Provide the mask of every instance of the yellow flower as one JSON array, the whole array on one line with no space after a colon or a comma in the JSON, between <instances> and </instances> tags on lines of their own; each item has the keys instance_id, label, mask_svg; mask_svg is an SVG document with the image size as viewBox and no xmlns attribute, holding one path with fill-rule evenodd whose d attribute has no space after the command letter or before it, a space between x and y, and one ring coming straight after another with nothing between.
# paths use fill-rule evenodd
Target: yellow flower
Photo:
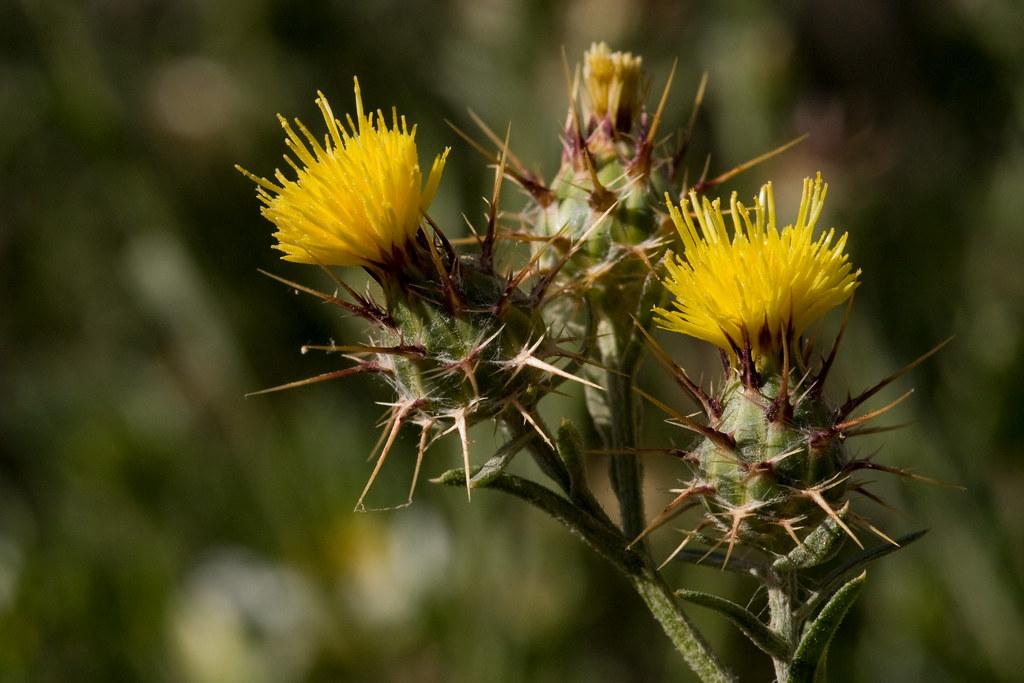
<instances>
[{"instance_id":1,"label":"yellow flower","mask_svg":"<svg viewBox=\"0 0 1024 683\"><path fill-rule=\"evenodd\" d=\"M642 57L617 51L612 52L606 42L592 44L584 55L583 73L590 110L597 118L610 117L613 123L624 122L627 127L634 113L639 109L642 97Z\"/></svg>"},{"instance_id":2,"label":"yellow flower","mask_svg":"<svg viewBox=\"0 0 1024 683\"><path fill-rule=\"evenodd\" d=\"M381 111L365 115L358 80L354 81L356 120L346 116L349 130L335 117L325 96L318 92L317 103L328 129L322 145L297 118L298 134L284 117L277 116L288 138L284 141L296 160L285 154L285 159L297 175L293 181L275 169L276 182L256 176L240 167L235 167L257 184L262 214L277 226L275 248L285 253L284 260L325 265L363 265L388 263L407 246L419 228L421 215L429 206L437 190L449 148L435 158L424 187L413 126L411 130L393 108L390 129Z\"/></svg>"},{"instance_id":3,"label":"yellow flower","mask_svg":"<svg viewBox=\"0 0 1024 683\"><path fill-rule=\"evenodd\" d=\"M669 275L664 284L675 297L671 310L655 309L658 326L705 340L726 351L735 361L737 351L749 349L756 362L778 353L784 340L791 345L815 320L848 299L859 284L860 269L854 272L845 252L846 232L837 241L834 227L814 238L814 227L822 210L827 188L819 173L814 181L805 178L797 222L778 231L771 183L764 185L753 207L753 215L732 195L730 203L733 231L730 242L719 201L699 200L693 192L679 209L668 202L670 214L685 246L684 258L670 255L667 266ZM696 214L697 224L690 215L691 209Z\"/></svg>"}]
</instances>

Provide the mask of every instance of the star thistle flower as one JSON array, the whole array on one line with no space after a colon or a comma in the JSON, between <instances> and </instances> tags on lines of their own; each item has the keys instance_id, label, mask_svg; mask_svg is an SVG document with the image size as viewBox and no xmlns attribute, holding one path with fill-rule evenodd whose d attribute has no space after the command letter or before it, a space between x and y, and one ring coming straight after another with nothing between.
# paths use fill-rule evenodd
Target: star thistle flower
<instances>
[{"instance_id":1,"label":"star thistle flower","mask_svg":"<svg viewBox=\"0 0 1024 683\"><path fill-rule=\"evenodd\" d=\"M629 52L611 51L607 43L593 43L584 56L583 72L587 95L587 104L595 117L601 119L608 115L614 125L623 130L628 130L633 114L638 111L641 103L642 57L636 56Z\"/></svg>"},{"instance_id":2,"label":"star thistle flower","mask_svg":"<svg viewBox=\"0 0 1024 683\"><path fill-rule=\"evenodd\" d=\"M749 351L756 363L777 355L784 342L793 343L812 322L848 299L859 284L860 269L854 272L845 252L847 233L837 239L834 227L814 238L814 228L822 210L827 188L819 173L814 181L806 179L796 222L778 231L771 183L763 186L753 208L753 218L733 192L730 202L733 232L730 242L719 200L698 199L694 192L679 208L668 202L671 217L684 243L685 255L667 259L668 277L663 283L674 296L673 310L655 309L658 326L705 340L726 351L734 361L739 351Z\"/></svg>"},{"instance_id":3,"label":"star thistle flower","mask_svg":"<svg viewBox=\"0 0 1024 683\"><path fill-rule=\"evenodd\" d=\"M358 80L354 83L356 120L346 116L349 130L334 115L325 96L318 92L317 103L328 129L322 145L298 119L294 119L298 133L283 116L277 116L287 136L285 143L296 159L284 156L297 175L293 181L275 169L274 181L258 177L240 167L235 167L258 185L257 196L264 205L260 212L277 227L275 248L283 252L287 261L344 266L392 263L419 230L421 213L426 211L436 193L449 149L435 157L424 186L415 139L416 127L409 128L405 119L393 109L390 129L381 111L365 115Z\"/></svg>"}]
</instances>

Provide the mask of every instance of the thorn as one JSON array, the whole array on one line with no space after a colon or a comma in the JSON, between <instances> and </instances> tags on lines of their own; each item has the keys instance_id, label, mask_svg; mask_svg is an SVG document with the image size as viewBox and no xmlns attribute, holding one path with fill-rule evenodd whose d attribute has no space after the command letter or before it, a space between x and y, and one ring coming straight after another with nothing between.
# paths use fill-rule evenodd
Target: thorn
<instances>
[{"instance_id":1,"label":"thorn","mask_svg":"<svg viewBox=\"0 0 1024 683\"><path fill-rule=\"evenodd\" d=\"M616 195L605 188L598 177L593 156L588 147L584 147L583 156L593 189L590 192L588 202L592 209L603 211L615 202Z\"/></svg>"},{"instance_id":2,"label":"thorn","mask_svg":"<svg viewBox=\"0 0 1024 683\"><path fill-rule=\"evenodd\" d=\"M843 318L827 359L824 361L820 370L812 384L814 395L820 396L823 390L830 371L832 367L847 327L853 304L854 297L852 294L844 310Z\"/></svg>"},{"instance_id":3,"label":"thorn","mask_svg":"<svg viewBox=\"0 0 1024 683\"><path fill-rule=\"evenodd\" d=\"M793 540L796 547L804 545L795 532L798 527L794 527L794 523L800 521L803 517L798 517L796 518L789 518L777 520L776 524L784 529L791 539Z\"/></svg>"},{"instance_id":4,"label":"thorn","mask_svg":"<svg viewBox=\"0 0 1024 683\"><path fill-rule=\"evenodd\" d=\"M699 193L723 183L751 168L780 154L805 141L809 136L809 134L804 134L770 151L736 166L728 171L710 180L704 180L703 178L693 187L693 191Z\"/></svg>"},{"instance_id":5,"label":"thorn","mask_svg":"<svg viewBox=\"0 0 1024 683\"><path fill-rule=\"evenodd\" d=\"M693 132L697 118L703 102L709 78L708 72L704 72L696 93L687 126L679 147L673 156L670 168L671 179L676 179L678 169L684 158L688 150L693 137Z\"/></svg>"},{"instance_id":6,"label":"thorn","mask_svg":"<svg viewBox=\"0 0 1024 683\"><path fill-rule=\"evenodd\" d=\"M419 400L410 400L398 405L392 412L392 417L389 423L388 435L381 452L377 459L375 466L355 506L354 511L359 512L366 511L363 502L379 473L386 459L409 412L419 404Z\"/></svg>"},{"instance_id":7,"label":"thorn","mask_svg":"<svg viewBox=\"0 0 1024 683\"><path fill-rule=\"evenodd\" d=\"M673 409L635 386L634 391L675 419L684 428L704 436L722 448L727 449L731 454L736 445L735 441L731 436L715 429L701 424Z\"/></svg>"},{"instance_id":8,"label":"thorn","mask_svg":"<svg viewBox=\"0 0 1024 683\"><path fill-rule=\"evenodd\" d=\"M519 401L514 398L510 399L511 403L518 411L526 423L528 423L539 435L550 448L555 449L555 446L549 437L541 428L532 415L523 407Z\"/></svg>"},{"instance_id":9,"label":"thorn","mask_svg":"<svg viewBox=\"0 0 1024 683\"><path fill-rule=\"evenodd\" d=\"M872 492L866 489L864 484L859 484L851 487L851 490L860 494L884 508L896 513L903 514L902 511L888 503Z\"/></svg>"},{"instance_id":10,"label":"thorn","mask_svg":"<svg viewBox=\"0 0 1024 683\"><path fill-rule=\"evenodd\" d=\"M448 270L444 267L434 241L428 237L426 241L428 246L431 259L437 273L441 280L443 289L449 308L452 313L457 313L463 309L462 303L455 288ZM440 228L428 217L427 220L433 228L436 235L441 236ZM457 264L457 260L452 260L453 267Z\"/></svg>"},{"instance_id":11,"label":"thorn","mask_svg":"<svg viewBox=\"0 0 1024 683\"><path fill-rule=\"evenodd\" d=\"M452 246L451 242L435 221L431 218L429 214L424 213L423 216L433 230L437 238L440 242L451 265L450 276L458 272L460 262L457 255Z\"/></svg>"},{"instance_id":12,"label":"thorn","mask_svg":"<svg viewBox=\"0 0 1024 683\"><path fill-rule=\"evenodd\" d=\"M690 191L693 192L697 192L699 188L703 187L710 169L711 157L710 152L706 157L700 178Z\"/></svg>"},{"instance_id":13,"label":"thorn","mask_svg":"<svg viewBox=\"0 0 1024 683\"><path fill-rule=\"evenodd\" d=\"M560 271L587 242L591 236L609 215L618 205L620 201L617 200L595 219L583 234L577 239L566 253L559 261L536 285L530 295L534 302L541 302L545 292Z\"/></svg>"},{"instance_id":14,"label":"thorn","mask_svg":"<svg viewBox=\"0 0 1024 683\"><path fill-rule=\"evenodd\" d=\"M965 487L917 474L907 469L884 465L875 463L868 459L861 459L852 461L845 466L843 471L849 473L861 470L870 470L879 471L914 480L934 485L965 491Z\"/></svg>"},{"instance_id":15,"label":"thorn","mask_svg":"<svg viewBox=\"0 0 1024 683\"><path fill-rule=\"evenodd\" d=\"M819 488L810 488L802 491L808 497L826 513L861 549L865 548L860 540L839 516L836 512L823 497Z\"/></svg>"},{"instance_id":16,"label":"thorn","mask_svg":"<svg viewBox=\"0 0 1024 683\"><path fill-rule=\"evenodd\" d=\"M801 377L800 379L793 388L792 393L796 393L802 388L812 372L810 368L808 368ZM814 385L812 382L809 387L792 402L793 408L795 410L809 394L810 390Z\"/></svg>"},{"instance_id":17,"label":"thorn","mask_svg":"<svg viewBox=\"0 0 1024 683\"><path fill-rule=\"evenodd\" d=\"M583 452L587 455L639 455L647 453L658 453L665 454L677 459L692 463L695 462L695 457L692 453L679 448L651 447L640 448L640 446L635 448L599 449L588 449Z\"/></svg>"},{"instance_id":18,"label":"thorn","mask_svg":"<svg viewBox=\"0 0 1024 683\"><path fill-rule=\"evenodd\" d=\"M518 173L523 176L529 176L530 173L523 163L511 150L509 146L509 133L507 132L504 141L471 109L467 109L469 116L491 142L497 146L502 157L507 157L512 163ZM510 132L511 123L509 123L508 127Z\"/></svg>"},{"instance_id":19,"label":"thorn","mask_svg":"<svg viewBox=\"0 0 1024 683\"><path fill-rule=\"evenodd\" d=\"M883 433L903 429L915 423L911 421L908 422L891 425L851 430L846 432L842 435L847 439L855 437Z\"/></svg>"},{"instance_id":20,"label":"thorn","mask_svg":"<svg viewBox=\"0 0 1024 683\"><path fill-rule=\"evenodd\" d=\"M282 391L322 382L360 374L390 373L391 371L376 363L368 362L352 367L325 373L304 379L245 394L246 398Z\"/></svg>"},{"instance_id":21,"label":"thorn","mask_svg":"<svg viewBox=\"0 0 1024 683\"><path fill-rule=\"evenodd\" d=\"M467 501L471 501L471 479L469 455L469 449L466 418L466 408L457 410L454 416L455 426L458 432L462 451L464 466Z\"/></svg>"},{"instance_id":22,"label":"thorn","mask_svg":"<svg viewBox=\"0 0 1024 683\"><path fill-rule=\"evenodd\" d=\"M424 347L417 345L378 346L357 344L353 345L303 345L300 349L303 354L311 350L332 353L359 354L371 354L394 355L412 358L419 358L424 356L426 352Z\"/></svg>"},{"instance_id":23,"label":"thorn","mask_svg":"<svg viewBox=\"0 0 1024 683\"><path fill-rule=\"evenodd\" d=\"M493 267L493 253L500 196L502 184L509 155L508 145L511 131L511 123L507 127L506 135L495 174L495 178L489 210L487 226L484 239L481 246L480 263L482 268L486 271L491 271ZM478 120L478 125L484 126L482 122ZM471 110L471 116L475 117Z\"/></svg>"},{"instance_id":24,"label":"thorn","mask_svg":"<svg viewBox=\"0 0 1024 683\"><path fill-rule=\"evenodd\" d=\"M728 564L736 542L738 541L739 526L743 520L752 514L745 508L737 508L730 511L732 518L732 524L727 536L728 540L728 546L721 568L724 571Z\"/></svg>"},{"instance_id":25,"label":"thorn","mask_svg":"<svg viewBox=\"0 0 1024 683\"><path fill-rule=\"evenodd\" d=\"M433 426L433 420L428 420L425 424L421 425L421 431L417 451L417 457L411 484L406 504L398 507L407 507L411 505L421 470L421 466L426 451L429 446L429 436Z\"/></svg>"},{"instance_id":26,"label":"thorn","mask_svg":"<svg viewBox=\"0 0 1024 683\"><path fill-rule=\"evenodd\" d=\"M697 503L697 501L690 500L691 496L703 496L714 492L714 488L705 484L697 484L682 490L644 530L639 533L627 546L628 550L652 532Z\"/></svg>"},{"instance_id":27,"label":"thorn","mask_svg":"<svg viewBox=\"0 0 1024 683\"><path fill-rule=\"evenodd\" d=\"M900 544L887 535L872 524L865 518L852 512L851 512L850 515L857 524L869 530L896 548L901 548Z\"/></svg>"},{"instance_id":28,"label":"thorn","mask_svg":"<svg viewBox=\"0 0 1024 683\"><path fill-rule=\"evenodd\" d=\"M886 413L901 403L913 393L915 389L910 389L895 400L883 407L857 418L834 425L833 430L840 433L848 429L865 423Z\"/></svg>"},{"instance_id":29,"label":"thorn","mask_svg":"<svg viewBox=\"0 0 1024 683\"><path fill-rule=\"evenodd\" d=\"M666 82L650 127L641 148L641 155L645 149L649 159L650 150L658 130L668 97L678 65L678 59L675 59Z\"/></svg>"},{"instance_id":30,"label":"thorn","mask_svg":"<svg viewBox=\"0 0 1024 683\"><path fill-rule=\"evenodd\" d=\"M358 316L386 327L394 327L393 321L382 311L378 310L376 306L369 305L363 306L356 306L335 296L324 293L261 269L256 269L259 273L274 280L294 289L340 307Z\"/></svg>"},{"instance_id":31,"label":"thorn","mask_svg":"<svg viewBox=\"0 0 1024 683\"><path fill-rule=\"evenodd\" d=\"M577 382L584 385L591 387L600 391L604 391L603 387L591 381L566 372L552 365L533 356L527 356L521 361L526 365L539 369L568 380Z\"/></svg>"},{"instance_id":32,"label":"thorn","mask_svg":"<svg viewBox=\"0 0 1024 683\"><path fill-rule=\"evenodd\" d=\"M544 255L552 244L563 235L565 228L564 228L550 238L544 238L544 243L531 257L525 266L524 266L513 276L509 279L508 283L496 308L496 312L500 314L503 309L509 302L512 294L533 271L535 266Z\"/></svg>"},{"instance_id":33,"label":"thorn","mask_svg":"<svg viewBox=\"0 0 1024 683\"><path fill-rule=\"evenodd\" d=\"M947 345L955 337L951 336L899 370L882 380L872 387L853 398L848 399L837 412L837 422L845 417L862 404L891 383L919 365Z\"/></svg>"},{"instance_id":34,"label":"thorn","mask_svg":"<svg viewBox=\"0 0 1024 683\"><path fill-rule=\"evenodd\" d=\"M789 345L788 340L789 334L788 330L783 332L782 337L783 367L780 385L777 397L773 400L769 412L769 422L786 422L791 416L792 410L792 406L789 401L789 386L790 364Z\"/></svg>"},{"instance_id":35,"label":"thorn","mask_svg":"<svg viewBox=\"0 0 1024 683\"><path fill-rule=\"evenodd\" d=\"M653 337L634 317L633 320L634 324L644 338L648 347L662 364L672 372L673 378L679 386L689 393L692 398L698 402L709 419L716 420L721 416L721 410L716 401L709 396L698 384L694 383L682 367L675 363Z\"/></svg>"},{"instance_id":36,"label":"thorn","mask_svg":"<svg viewBox=\"0 0 1024 683\"><path fill-rule=\"evenodd\" d=\"M683 540L658 567L658 572L662 569L670 562L681 553L686 546L708 523L707 521L702 521L696 528L686 533Z\"/></svg>"},{"instance_id":37,"label":"thorn","mask_svg":"<svg viewBox=\"0 0 1024 683\"><path fill-rule=\"evenodd\" d=\"M534 198L537 202L543 206L550 204L554 197L551 189L545 186L542 180L538 178L533 174L527 171L522 175L513 170L505 170L507 175ZM464 141L491 163L498 163L499 157L489 151L479 142L448 119L444 119L445 123Z\"/></svg>"},{"instance_id":38,"label":"thorn","mask_svg":"<svg viewBox=\"0 0 1024 683\"><path fill-rule=\"evenodd\" d=\"M775 456L774 456L763 463L773 468L777 466L781 462L787 458L800 453L804 451L804 446L801 446Z\"/></svg>"}]
</instances>

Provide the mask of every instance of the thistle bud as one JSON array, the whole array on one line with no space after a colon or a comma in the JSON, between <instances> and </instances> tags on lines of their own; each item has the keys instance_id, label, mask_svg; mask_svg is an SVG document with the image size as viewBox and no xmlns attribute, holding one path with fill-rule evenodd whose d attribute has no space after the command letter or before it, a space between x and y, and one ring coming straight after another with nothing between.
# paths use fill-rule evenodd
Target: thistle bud
<instances>
[{"instance_id":1,"label":"thistle bud","mask_svg":"<svg viewBox=\"0 0 1024 683\"><path fill-rule=\"evenodd\" d=\"M553 363L572 354L557 347L541 315L545 285L526 293L519 286L537 275L531 268L517 273L498 273L492 257L495 234L493 220L482 251L460 256L438 226L424 217L438 186L448 150L436 157L424 184L418 161L414 130L394 111L390 128L381 113L366 116L356 80L356 121L349 120L349 131L336 119L322 93L317 100L329 133L322 144L296 119L297 131L282 118L288 146L297 160L286 157L298 176L291 181L278 171L273 182L239 169L257 184L263 214L277 226L276 238L285 260L328 266L362 266L381 287L383 304L335 279L349 300L281 280L372 322L371 340L366 344L304 347L356 356L357 365L267 390L273 391L361 373L385 376L394 391L375 469L356 507L360 506L404 424L413 423L421 428L419 459L437 436L457 431L462 447L468 489L470 472L467 429L478 420L498 417L534 422L533 411L540 398L571 374Z\"/></svg>"},{"instance_id":2,"label":"thistle bud","mask_svg":"<svg viewBox=\"0 0 1024 683\"><path fill-rule=\"evenodd\" d=\"M611 51L607 43L593 43L584 55L583 74L585 87L584 108L588 129L592 131L602 126L627 134L631 133L633 122L641 110L643 95L642 57L627 52Z\"/></svg>"},{"instance_id":3,"label":"thistle bud","mask_svg":"<svg viewBox=\"0 0 1024 683\"><path fill-rule=\"evenodd\" d=\"M848 415L877 388L839 407L828 405L821 392L839 341L816 373L809 366L800 335L827 312L850 299L859 282L860 270L854 270L845 251L846 237L832 229L815 236L815 226L821 212L827 188L820 176L806 180L796 222L778 229L771 185L765 185L749 210L733 196L730 203L732 234L728 233L720 203L692 195L678 207L669 202L669 211L686 250L681 257L669 256L665 286L673 298L671 308L655 308L656 325L708 341L720 349L726 362L726 377L718 393L710 397L673 364L679 383L701 403L707 418L706 424L677 413L676 422L704 437L687 455L694 477L646 531L659 527L695 500L703 501L705 514L694 533L728 548L726 559L738 543L778 557L802 546L807 534L824 524L836 526L859 544L848 519L889 538L845 507L850 475L859 468L891 469L851 458L843 443L856 427L888 409L850 420Z\"/></svg>"}]
</instances>

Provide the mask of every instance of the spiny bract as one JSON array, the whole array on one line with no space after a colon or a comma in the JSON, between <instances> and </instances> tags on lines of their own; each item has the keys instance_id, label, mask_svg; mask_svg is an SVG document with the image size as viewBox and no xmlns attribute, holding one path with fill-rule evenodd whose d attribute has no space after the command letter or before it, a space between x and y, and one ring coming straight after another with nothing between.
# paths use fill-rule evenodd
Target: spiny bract
<instances>
[{"instance_id":1,"label":"spiny bract","mask_svg":"<svg viewBox=\"0 0 1024 683\"><path fill-rule=\"evenodd\" d=\"M809 325L852 296L861 271L854 271L845 252L846 234L833 244L834 229L814 238L814 226L822 209L826 188L819 175L815 181L806 180L796 223L778 231L771 185L766 185L750 210L731 197L733 232L730 240L719 202L692 196L678 207L668 205L684 245L684 253L669 263L665 286L674 297L671 309L656 308L656 320L661 327L705 340L721 349L727 362L725 378L715 396L707 394L658 348L654 350L675 374L676 380L704 409L706 424L672 410L676 423L704 437L684 456L694 475L644 531L644 535L700 502L706 512L694 530L687 534L680 548L696 537L713 546L727 545L726 562L737 544L778 556L802 547L810 531L828 524L861 544L850 526L862 525L888 541L888 537L846 506L846 493L861 487L850 478L863 468L906 473L865 460L851 458L843 442L863 424L896 404L851 420L851 413L901 372L836 408L823 398L823 388L843 333L816 371L811 365L810 349L800 337Z\"/></svg>"},{"instance_id":2,"label":"spiny bract","mask_svg":"<svg viewBox=\"0 0 1024 683\"><path fill-rule=\"evenodd\" d=\"M376 303L371 295L359 294L327 270L342 294L326 294L276 276L278 280L368 320L374 326L370 344L304 347L355 357L354 366L265 390L274 391L366 372L386 377L394 390L375 468L357 505L359 509L404 424L413 423L422 429L413 487L425 449L440 435L457 432L463 449L467 490L471 477L467 428L481 419L494 418L528 425L547 440L534 415L538 400L564 379L579 380L568 370L553 363L576 357L550 336L540 312L551 292L549 278L540 277L533 262L515 272L499 272L495 259L497 203L504 164L500 166L486 232L474 254L460 254L425 211L437 189L447 150L436 158L422 191L414 132L395 111L390 130L379 111L375 119L364 114L356 80L356 119L350 135L335 118L322 94L317 100L329 132L322 147L300 122L301 139L283 119L288 146L304 166L288 159L298 175L294 182L276 172L277 184L242 171L257 184L264 215L278 226L279 247L289 260L320 265L361 265L382 289L384 304Z\"/></svg>"}]
</instances>

